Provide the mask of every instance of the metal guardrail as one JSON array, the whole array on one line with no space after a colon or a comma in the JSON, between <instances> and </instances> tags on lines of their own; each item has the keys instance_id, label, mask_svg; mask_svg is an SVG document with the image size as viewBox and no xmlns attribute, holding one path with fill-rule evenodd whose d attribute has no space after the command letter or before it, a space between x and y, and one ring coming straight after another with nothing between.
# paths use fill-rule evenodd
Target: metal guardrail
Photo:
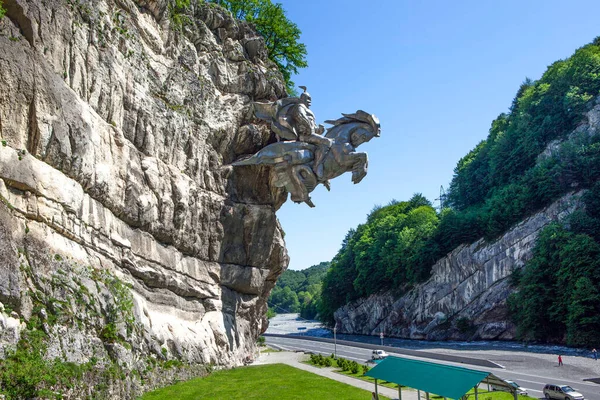
<instances>
[{"instance_id":1,"label":"metal guardrail","mask_svg":"<svg viewBox=\"0 0 600 400\"><path fill-rule=\"evenodd\" d=\"M493 362L489 360L479 359L456 355L435 353L421 350L412 350L389 346L382 346L373 344L342 340L338 340L335 342L339 345L344 345L369 349L382 349L389 353L393 353L423 358L473 365L482 367L504 369L502 365ZM315 341L334 344L334 340L329 338L321 338L317 337L293 335L275 334L268 334L266 333L262 336L269 337L276 337Z\"/></svg>"}]
</instances>

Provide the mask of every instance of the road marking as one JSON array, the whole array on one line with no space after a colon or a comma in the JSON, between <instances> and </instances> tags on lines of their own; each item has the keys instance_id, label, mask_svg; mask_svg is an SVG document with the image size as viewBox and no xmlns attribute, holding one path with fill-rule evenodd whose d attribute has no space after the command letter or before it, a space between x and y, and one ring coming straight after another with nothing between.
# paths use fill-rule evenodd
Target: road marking
<instances>
[{"instance_id":1,"label":"road marking","mask_svg":"<svg viewBox=\"0 0 600 400\"><path fill-rule=\"evenodd\" d=\"M531 374L524 373L511 370L506 370L506 372L510 372L512 374L527 376L544 379L549 379L554 381L559 380L562 382L573 383L575 383L575 385L583 385L591 387L598 388L597 384L582 382L584 381L577 381L572 379L564 378L550 378L542 376ZM533 383L537 383L545 385L546 383L535 382Z\"/></svg>"},{"instance_id":2,"label":"road marking","mask_svg":"<svg viewBox=\"0 0 600 400\"><path fill-rule=\"evenodd\" d=\"M516 370L504 369L501 373L504 376L510 376L523 382L534 384L544 385L549 382L540 382L527 379L529 377L550 381L560 381L573 386L578 386L587 391L598 388L598 384L584 382L579 380L543 376L515 371ZM295 343L295 345L289 344L293 347L302 350L308 348L312 345L321 348L328 348L328 353L333 351L333 343L329 343L305 341L298 345L298 339L276 338L269 339L280 339L283 341ZM357 348L349 345L341 345L336 345L339 353L340 351L353 354L367 358L370 353L368 349ZM365 362L364 358L360 358L348 356L343 357L363 363ZM421 357L411 356L402 354L398 354L400 357L416 359L421 359ZM448 365L456 365L464 367L463 365L451 362L437 362ZM534 389L527 389L537 393L543 393L543 391ZM324 354L326 352L318 351ZM498 375L500 375L500 371L498 371ZM524 377L521 379L517 378Z\"/></svg>"}]
</instances>

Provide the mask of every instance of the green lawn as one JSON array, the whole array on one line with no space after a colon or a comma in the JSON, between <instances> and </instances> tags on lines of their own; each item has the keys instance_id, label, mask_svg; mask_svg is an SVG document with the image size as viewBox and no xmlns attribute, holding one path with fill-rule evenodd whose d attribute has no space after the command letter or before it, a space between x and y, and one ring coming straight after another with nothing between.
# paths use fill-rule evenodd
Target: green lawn
<instances>
[{"instance_id":1,"label":"green lawn","mask_svg":"<svg viewBox=\"0 0 600 400\"><path fill-rule=\"evenodd\" d=\"M331 357L325 357L331 359L331 366L334 370L334 372L351 377L372 383L374 384L374 378L369 377L364 375L364 372L361 365L360 371L356 373L352 373L351 371L343 371L338 363L338 359L333 359L335 358ZM379 380L377 385L383 386L388 388L397 389L398 385L394 383ZM316 364L309 360L305 361L306 364L314 366L318 368L329 368L322 365ZM405 389L410 389L409 387Z\"/></svg>"},{"instance_id":2,"label":"green lawn","mask_svg":"<svg viewBox=\"0 0 600 400\"><path fill-rule=\"evenodd\" d=\"M364 375L363 372L358 372L360 373L354 374L349 371L343 371L339 369L334 371L334 372L351 377L369 382L374 384L374 378L367 376ZM378 385L394 389L398 389L398 385L394 383L378 380ZM405 388L402 390L410 390L410 388Z\"/></svg>"},{"instance_id":3,"label":"green lawn","mask_svg":"<svg viewBox=\"0 0 600 400\"><path fill-rule=\"evenodd\" d=\"M145 394L140 400L199 400L203 399L220 400L291 400L295 399L302 400L308 399L313 400L325 399L366 400L371 398L370 392L282 364L269 364L271 365L252 366L227 370L217 371L206 377L183 382ZM379 399L387 399L381 395Z\"/></svg>"}]
</instances>

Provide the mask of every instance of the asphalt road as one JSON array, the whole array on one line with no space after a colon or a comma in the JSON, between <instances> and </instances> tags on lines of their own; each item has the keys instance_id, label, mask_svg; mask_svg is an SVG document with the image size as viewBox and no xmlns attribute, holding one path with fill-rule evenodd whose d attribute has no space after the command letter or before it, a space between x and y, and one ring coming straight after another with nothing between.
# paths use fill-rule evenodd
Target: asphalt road
<instances>
[{"instance_id":1,"label":"asphalt road","mask_svg":"<svg viewBox=\"0 0 600 400\"><path fill-rule=\"evenodd\" d=\"M543 398L542 387L548 383L572 386L590 400L600 400L600 385L583 381L584 378L598 377L597 371L600 366L595 361L579 357L565 358L565 366L559 368L554 361L554 356L548 355L532 354L506 351L480 352L454 351L452 354L481 359L487 359L504 366L504 368L486 369L470 365L424 359L424 360L490 372L502 378L515 381L522 387L528 389L529 396ZM334 352L334 344L314 341L309 340L277 337L266 337L267 344L276 346L286 350L298 350L329 355ZM372 350L358 347L343 345L336 345L336 355L365 364L370 359ZM388 352L399 357L416 358L401 354L400 348L398 353ZM440 349L436 351L451 353L449 350Z\"/></svg>"}]
</instances>

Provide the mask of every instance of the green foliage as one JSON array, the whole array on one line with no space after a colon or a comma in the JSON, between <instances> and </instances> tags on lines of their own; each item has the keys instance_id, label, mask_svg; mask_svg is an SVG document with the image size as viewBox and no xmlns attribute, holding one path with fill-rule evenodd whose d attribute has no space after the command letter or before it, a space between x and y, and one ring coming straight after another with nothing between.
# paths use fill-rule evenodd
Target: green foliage
<instances>
[{"instance_id":1,"label":"green foliage","mask_svg":"<svg viewBox=\"0 0 600 400\"><path fill-rule=\"evenodd\" d=\"M211 2L218 4L231 11L234 17L245 20L254 25L256 29L264 38L270 59L276 63L285 80L288 93L295 93L295 85L291 78L292 74L297 74L299 68L304 68L308 66L306 59L307 52L304 44L299 42L301 33L297 25L288 19L281 4L274 3L270 0L211 0Z\"/></svg>"},{"instance_id":2,"label":"green foliage","mask_svg":"<svg viewBox=\"0 0 600 400\"><path fill-rule=\"evenodd\" d=\"M41 324L37 318L32 318L17 345L16 349L7 351L6 357L0 365L0 393L8 399L35 398L61 398L60 394L50 390L55 387L70 388L81 380L82 376L94 366L91 362L80 365L59 360L61 359L49 360L45 359L47 335L41 329Z\"/></svg>"},{"instance_id":3,"label":"green foliage","mask_svg":"<svg viewBox=\"0 0 600 400\"><path fill-rule=\"evenodd\" d=\"M297 294L290 289L292 288L288 287L280 288L276 286L272 291L270 297L270 302L278 311L286 313L296 313L300 311L300 305Z\"/></svg>"},{"instance_id":4,"label":"green foliage","mask_svg":"<svg viewBox=\"0 0 600 400\"><path fill-rule=\"evenodd\" d=\"M570 219L570 231L559 225L549 226L541 235L533 258L522 273L516 273L511 279L511 284L519 288L519 293L508 300L519 324L519 335L526 340L560 340L566 336L569 343L578 344L585 342L596 321L582 318L584 310L593 310L596 293L582 278L586 276L595 282L600 225L600 134L574 129L586 120L585 113L593 107L600 93L600 38L581 48L569 58L552 64L538 81L527 79L519 88L508 113L501 114L493 121L487 137L457 163L445 203L446 207L437 214L423 197L416 196L408 202L393 202L384 207L375 207L367 218L367 222L349 231L324 280L318 309L321 320L332 324L334 310L352 301L382 291L393 290L400 294L416 283L427 279L432 265L459 245L471 243L482 237L489 241L494 240L520 221L550 204L564 194L574 190L593 188L585 199L587 211L575 212ZM579 287L590 300L576 299L571 295ZM467 332L472 328L464 321L458 321L460 331Z\"/></svg>"},{"instance_id":5,"label":"green foliage","mask_svg":"<svg viewBox=\"0 0 600 400\"><path fill-rule=\"evenodd\" d=\"M267 339L263 336L259 336L259 338L257 340L257 344L260 346L265 346L266 340Z\"/></svg>"},{"instance_id":6,"label":"green foliage","mask_svg":"<svg viewBox=\"0 0 600 400\"><path fill-rule=\"evenodd\" d=\"M599 156L600 146L598 138L584 135L563 144L550 156L540 161L539 156L552 140L565 139L584 118L584 113L592 107L594 99L600 92L600 48L596 42L577 50L572 57L552 64L539 81L526 80L519 89L508 114L501 114L492 124L488 137L458 162L450 187L447 201L457 213L477 213L479 223L477 231L489 239L494 239L526 216L549 204L562 194L577 186L590 187L600 176Z\"/></svg>"},{"instance_id":7,"label":"green foliage","mask_svg":"<svg viewBox=\"0 0 600 400\"><path fill-rule=\"evenodd\" d=\"M593 283L600 279L600 242L589 234L589 227L593 225L593 234L599 228L593 223L600 215L597 205L600 194L600 183L596 183L584 198L586 202L586 210L572 214L568 222L569 229L558 223L551 224L542 231L534 248L533 257L526 265L524 271L518 281L518 291L509 300L509 306L518 328L517 335L524 340L549 341L561 341L566 334L567 344L575 346L600 346L600 340L597 333L600 328L600 294Z\"/></svg>"},{"instance_id":8,"label":"green foliage","mask_svg":"<svg viewBox=\"0 0 600 400\"><path fill-rule=\"evenodd\" d=\"M100 338L105 342L109 343L113 343L118 341L117 330L115 323L111 322L110 322L103 327L100 333Z\"/></svg>"},{"instance_id":9,"label":"green foliage","mask_svg":"<svg viewBox=\"0 0 600 400\"><path fill-rule=\"evenodd\" d=\"M321 289L321 280L329 268L330 263L323 262L300 271L286 270L279 278L269 298L270 310L282 312L299 312L302 317L308 319L313 319L317 315Z\"/></svg>"},{"instance_id":10,"label":"green foliage","mask_svg":"<svg viewBox=\"0 0 600 400\"><path fill-rule=\"evenodd\" d=\"M6 9L3 8L3 4L2 0L0 0L0 19L2 19L5 15L6 13ZM3 140L3 146L5 142Z\"/></svg>"},{"instance_id":11,"label":"green foliage","mask_svg":"<svg viewBox=\"0 0 600 400\"><path fill-rule=\"evenodd\" d=\"M169 5L169 14L170 18L173 28L177 31L181 31L185 25L190 21L190 17L186 14L186 10L190 7L191 0L172 0L168 3Z\"/></svg>"},{"instance_id":12,"label":"green foliage","mask_svg":"<svg viewBox=\"0 0 600 400\"><path fill-rule=\"evenodd\" d=\"M270 319L276 316L278 314L274 310L273 308L269 307L267 311L267 318Z\"/></svg>"},{"instance_id":13,"label":"green foliage","mask_svg":"<svg viewBox=\"0 0 600 400\"><path fill-rule=\"evenodd\" d=\"M575 295L568 306L567 329L567 341L570 345L577 346L593 346L599 344L598 334L600 327L600 295L596 287L588 277L580 277L575 284Z\"/></svg>"},{"instance_id":14,"label":"green foliage","mask_svg":"<svg viewBox=\"0 0 600 400\"><path fill-rule=\"evenodd\" d=\"M104 340L110 343L117 342L123 342L125 338L119 337L117 326L122 323L125 324L127 335L131 334L135 328L135 318L133 312L133 299L129 286L117 277L111 274L106 270L93 269L91 272L91 278L98 283L103 283L112 295L115 304L107 304L107 312L105 318L105 324L100 333L100 337Z\"/></svg>"},{"instance_id":15,"label":"green foliage","mask_svg":"<svg viewBox=\"0 0 600 400\"><path fill-rule=\"evenodd\" d=\"M79 385L84 381L88 384L94 383L99 399L111 380L125 378L125 373L117 362L97 366L98 359L92 357L89 362L80 365L63 361L63 357L52 359L47 358L47 343L49 339L47 332L54 331L54 326L58 324L68 327L74 324L87 324L88 329L93 329L99 316L95 301L87 287L83 285L81 277L86 276L95 280L97 287L105 286L113 300L106 304L108 314L106 324L98 329L98 335L107 343L120 342L126 347L131 345L118 335L117 324L124 324L127 329L133 329L133 301L127 285L107 271L90 268L78 268L66 259L57 254L49 254L48 258L56 264L57 270L50 278L34 275L28 265L21 265L20 269L35 288L29 291L29 296L33 305L31 317L26 321L26 327L15 349L6 348L6 358L0 362L0 396L5 395L7 399L34 398L62 398L62 393ZM25 250L18 250L23 254L27 254Z\"/></svg>"},{"instance_id":16,"label":"green foliage","mask_svg":"<svg viewBox=\"0 0 600 400\"><path fill-rule=\"evenodd\" d=\"M320 310L322 320L332 322L333 312L339 307L357 298L393 288L399 291L405 290L415 283L420 282L428 276L430 265L421 261L427 254L426 245L438 226L439 218L431 205L421 194L416 194L409 201L401 202L394 201L384 207L375 208L367 218L367 222L349 232L339 252L333 259L331 269L324 278Z\"/></svg>"}]
</instances>

